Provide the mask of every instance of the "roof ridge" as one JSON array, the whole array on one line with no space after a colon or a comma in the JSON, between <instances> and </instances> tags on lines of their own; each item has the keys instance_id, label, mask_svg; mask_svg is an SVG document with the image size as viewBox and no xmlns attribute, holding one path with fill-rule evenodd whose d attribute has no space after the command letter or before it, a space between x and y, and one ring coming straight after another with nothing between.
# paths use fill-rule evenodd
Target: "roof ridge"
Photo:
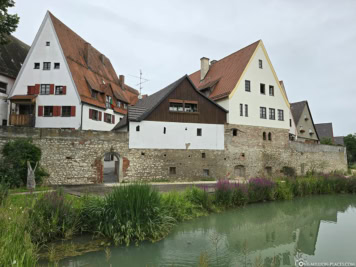
<instances>
[{"instance_id":1,"label":"roof ridge","mask_svg":"<svg viewBox=\"0 0 356 267\"><path fill-rule=\"evenodd\" d=\"M215 64L221 61L222 60L227 58L237 53L242 51L242 50L246 49L255 44L260 42L261 40L260 38L259 40L252 43L232 53L216 61L218 62L214 63Z\"/></svg>"}]
</instances>

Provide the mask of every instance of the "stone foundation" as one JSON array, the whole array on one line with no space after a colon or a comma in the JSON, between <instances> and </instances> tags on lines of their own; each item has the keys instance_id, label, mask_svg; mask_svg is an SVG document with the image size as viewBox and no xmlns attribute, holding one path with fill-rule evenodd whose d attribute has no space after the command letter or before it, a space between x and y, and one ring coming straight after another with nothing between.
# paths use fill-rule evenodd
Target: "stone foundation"
<instances>
[{"instance_id":1,"label":"stone foundation","mask_svg":"<svg viewBox=\"0 0 356 267\"><path fill-rule=\"evenodd\" d=\"M103 181L103 163L104 155L109 152L119 156L121 160L120 181L124 180L158 180L185 181L200 180L206 178L234 178L243 174L246 177L265 176L269 173L279 175L281 170L284 166L293 167L300 174L313 170L327 172L347 169L346 149L341 147L293 142L288 141L288 130L236 125L225 125L225 150L182 150L128 149L128 134L123 132L107 132L49 129L10 127L0 127L0 150L7 141L19 138L32 138L34 144L40 147L42 151L41 165L50 173L48 184L82 184L99 183ZM237 136L233 136L233 129L237 129ZM267 140L263 140L263 132L266 132ZM272 140L268 141L268 133L271 133Z\"/></svg>"}]
</instances>

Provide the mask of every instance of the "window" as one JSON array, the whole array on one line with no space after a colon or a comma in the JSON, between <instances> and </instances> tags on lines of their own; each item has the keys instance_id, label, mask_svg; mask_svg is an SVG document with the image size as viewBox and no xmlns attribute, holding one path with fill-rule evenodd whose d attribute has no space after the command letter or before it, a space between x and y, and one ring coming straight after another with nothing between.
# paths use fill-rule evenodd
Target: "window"
<instances>
[{"instance_id":1,"label":"window","mask_svg":"<svg viewBox=\"0 0 356 267\"><path fill-rule=\"evenodd\" d=\"M210 172L209 169L203 169L203 176L210 176Z\"/></svg>"},{"instance_id":2,"label":"window","mask_svg":"<svg viewBox=\"0 0 356 267\"><path fill-rule=\"evenodd\" d=\"M62 106L62 117L70 117L71 115L71 106Z\"/></svg>"},{"instance_id":3,"label":"window","mask_svg":"<svg viewBox=\"0 0 356 267\"><path fill-rule=\"evenodd\" d=\"M240 104L240 116L243 116L243 104Z\"/></svg>"},{"instance_id":4,"label":"window","mask_svg":"<svg viewBox=\"0 0 356 267\"><path fill-rule=\"evenodd\" d=\"M245 117L248 117L248 106L249 105L245 104Z\"/></svg>"},{"instance_id":5,"label":"window","mask_svg":"<svg viewBox=\"0 0 356 267\"><path fill-rule=\"evenodd\" d=\"M261 94L265 94L265 84L262 84L261 82L260 87L260 92Z\"/></svg>"},{"instance_id":6,"label":"window","mask_svg":"<svg viewBox=\"0 0 356 267\"><path fill-rule=\"evenodd\" d=\"M50 84L41 84L41 88L40 93L42 95L49 95L50 93Z\"/></svg>"},{"instance_id":7,"label":"window","mask_svg":"<svg viewBox=\"0 0 356 267\"><path fill-rule=\"evenodd\" d=\"M46 43L46 46L50 46L50 42L48 40Z\"/></svg>"},{"instance_id":8,"label":"window","mask_svg":"<svg viewBox=\"0 0 356 267\"><path fill-rule=\"evenodd\" d=\"M104 121L107 123L112 123L112 115L107 113L104 113Z\"/></svg>"},{"instance_id":9,"label":"window","mask_svg":"<svg viewBox=\"0 0 356 267\"><path fill-rule=\"evenodd\" d=\"M197 130L197 136L202 136L202 130L203 129L199 128Z\"/></svg>"},{"instance_id":10,"label":"window","mask_svg":"<svg viewBox=\"0 0 356 267\"><path fill-rule=\"evenodd\" d=\"M233 136L237 136L237 129L233 129L232 134L233 132Z\"/></svg>"},{"instance_id":11,"label":"window","mask_svg":"<svg viewBox=\"0 0 356 267\"><path fill-rule=\"evenodd\" d=\"M250 92L251 90L250 84L251 84L249 80L245 80L245 91Z\"/></svg>"},{"instance_id":12,"label":"window","mask_svg":"<svg viewBox=\"0 0 356 267\"><path fill-rule=\"evenodd\" d=\"M206 158L206 153L202 153L202 158Z\"/></svg>"},{"instance_id":13,"label":"window","mask_svg":"<svg viewBox=\"0 0 356 267\"><path fill-rule=\"evenodd\" d=\"M136 131L139 132L140 130L140 126L136 126Z\"/></svg>"},{"instance_id":14,"label":"window","mask_svg":"<svg viewBox=\"0 0 356 267\"><path fill-rule=\"evenodd\" d=\"M260 107L260 118L265 119L266 119L266 108L264 107Z\"/></svg>"},{"instance_id":15,"label":"window","mask_svg":"<svg viewBox=\"0 0 356 267\"><path fill-rule=\"evenodd\" d=\"M99 120L99 112L96 110L92 110L92 117L90 117L94 120Z\"/></svg>"},{"instance_id":16,"label":"window","mask_svg":"<svg viewBox=\"0 0 356 267\"><path fill-rule=\"evenodd\" d=\"M263 132L263 140L266 140L266 132Z\"/></svg>"},{"instance_id":17,"label":"window","mask_svg":"<svg viewBox=\"0 0 356 267\"><path fill-rule=\"evenodd\" d=\"M50 70L51 68L51 62L44 62L43 65L43 70Z\"/></svg>"},{"instance_id":18,"label":"window","mask_svg":"<svg viewBox=\"0 0 356 267\"><path fill-rule=\"evenodd\" d=\"M117 107L121 107L121 102L119 101L117 101Z\"/></svg>"},{"instance_id":19,"label":"window","mask_svg":"<svg viewBox=\"0 0 356 267\"><path fill-rule=\"evenodd\" d=\"M112 97L110 96L106 96L106 107L107 109L111 108L112 102Z\"/></svg>"},{"instance_id":20,"label":"window","mask_svg":"<svg viewBox=\"0 0 356 267\"><path fill-rule=\"evenodd\" d=\"M272 167L266 167L265 169L268 176L272 175Z\"/></svg>"},{"instance_id":21,"label":"window","mask_svg":"<svg viewBox=\"0 0 356 267\"><path fill-rule=\"evenodd\" d=\"M284 121L284 111L279 109L278 112L278 120L280 121Z\"/></svg>"},{"instance_id":22,"label":"window","mask_svg":"<svg viewBox=\"0 0 356 267\"><path fill-rule=\"evenodd\" d=\"M183 111L183 103L180 103L170 102L169 111Z\"/></svg>"},{"instance_id":23,"label":"window","mask_svg":"<svg viewBox=\"0 0 356 267\"><path fill-rule=\"evenodd\" d=\"M7 88L7 83L1 82L0 83L0 93L2 93L6 94Z\"/></svg>"},{"instance_id":24,"label":"window","mask_svg":"<svg viewBox=\"0 0 356 267\"><path fill-rule=\"evenodd\" d=\"M124 103L124 109L127 109L127 105L128 104Z\"/></svg>"},{"instance_id":25,"label":"window","mask_svg":"<svg viewBox=\"0 0 356 267\"><path fill-rule=\"evenodd\" d=\"M169 174L174 175L176 174L176 167L170 167L169 170Z\"/></svg>"},{"instance_id":26,"label":"window","mask_svg":"<svg viewBox=\"0 0 356 267\"><path fill-rule=\"evenodd\" d=\"M40 63L34 63L34 69L40 69Z\"/></svg>"},{"instance_id":27,"label":"window","mask_svg":"<svg viewBox=\"0 0 356 267\"><path fill-rule=\"evenodd\" d=\"M55 89L55 94L58 95L64 95L65 94L63 88L63 86L56 86Z\"/></svg>"},{"instance_id":28,"label":"window","mask_svg":"<svg viewBox=\"0 0 356 267\"><path fill-rule=\"evenodd\" d=\"M269 96L274 96L274 86L271 86L270 84L269 89Z\"/></svg>"},{"instance_id":29,"label":"window","mask_svg":"<svg viewBox=\"0 0 356 267\"><path fill-rule=\"evenodd\" d=\"M2 126L7 126L7 120L3 119L2 122Z\"/></svg>"},{"instance_id":30,"label":"window","mask_svg":"<svg viewBox=\"0 0 356 267\"><path fill-rule=\"evenodd\" d=\"M94 90L91 90L91 94L92 98L97 99L98 92Z\"/></svg>"},{"instance_id":31,"label":"window","mask_svg":"<svg viewBox=\"0 0 356 267\"><path fill-rule=\"evenodd\" d=\"M53 115L53 106L44 106L44 116L47 117L52 117Z\"/></svg>"},{"instance_id":32,"label":"window","mask_svg":"<svg viewBox=\"0 0 356 267\"><path fill-rule=\"evenodd\" d=\"M290 119L290 127L292 127L292 119Z\"/></svg>"},{"instance_id":33,"label":"window","mask_svg":"<svg viewBox=\"0 0 356 267\"><path fill-rule=\"evenodd\" d=\"M163 130L163 134L166 134L166 127L164 127Z\"/></svg>"},{"instance_id":34,"label":"window","mask_svg":"<svg viewBox=\"0 0 356 267\"><path fill-rule=\"evenodd\" d=\"M184 111L187 112L198 112L198 105L194 103L185 103L184 106Z\"/></svg>"},{"instance_id":35,"label":"window","mask_svg":"<svg viewBox=\"0 0 356 267\"><path fill-rule=\"evenodd\" d=\"M271 141L272 141L272 135L270 131L268 134L268 140Z\"/></svg>"},{"instance_id":36,"label":"window","mask_svg":"<svg viewBox=\"0 0 356 267\"><path fill-rule=\"evenodd\" d=\"M259 60L259 68L262 69L263 68L263 64L262 60Z\"/></svg>"},{"instance_id":37,"label":"window","mask_svg":"<svg viewBox=\"0 0 356 267\"><path fill-rule=\"evenodd\" d=\"M275 120L275 109L271 108L269 110L269 119L271 120Z\"/></svg>"},{"instance_id":38,"label":"window","mask_svg":"<svg viewBox=\"0 0 356 267\"><path fill-rule=\"evenodd\" d=\"M54 69L60 69L60 63L54 63Z\"/></svg>"}]
</instances>

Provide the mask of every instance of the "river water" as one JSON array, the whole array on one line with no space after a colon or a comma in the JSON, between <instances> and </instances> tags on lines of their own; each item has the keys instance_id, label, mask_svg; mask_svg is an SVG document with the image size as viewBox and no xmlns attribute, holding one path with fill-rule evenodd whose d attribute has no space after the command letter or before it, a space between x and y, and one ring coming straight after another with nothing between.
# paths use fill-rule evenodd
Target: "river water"
<instances>
[{"instance_id":1,"label":"river water","mask_svg":"<svg viewBox=\"0 0 356 267\"><path fill-rule=\"evenodd\" d=\"M299 198L289 201L252 204L242 208L208 216L179 224L173 230L165 240L154 243L145 242L137 247L111 247L109 260L104 251L88 253L84 255L65 259L60 262L59 266L129 266L200 266L220 266L294 266L297 260L298 266L306 266L312 264L347 264L343 266L356 266L356 196L350 195L330 195Z\"/></svg>"}]
</instances>

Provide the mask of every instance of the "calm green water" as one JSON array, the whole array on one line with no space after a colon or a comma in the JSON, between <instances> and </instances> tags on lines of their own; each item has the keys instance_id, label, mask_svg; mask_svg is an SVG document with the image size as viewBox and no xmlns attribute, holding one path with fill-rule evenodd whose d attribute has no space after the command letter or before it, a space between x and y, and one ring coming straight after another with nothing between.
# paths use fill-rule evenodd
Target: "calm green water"
<instances>
[{"instance_id":1,"label":"calm green water","mask_svg":"<svg viewBox=\"0 0 356 267\"><path fill-rule=\"evenodd\" d=\"M166 239L156 243L145 243L137 247L111 247L111 258L107 263L104 251L90 253L77 257L69 258L61 261L60 266L121 266L198 266L200 255L205 255L210 266L257 266L257 262L264 264L258 266L271 266L274 261L277 266L295 266L295 256L310 263L331 262L350 262L352 267L356 262L356 196L348 195L341 195L337 196L319 196L303 198L290 201L255 204L236 210L201 218L178 225Z\"/></svg>"}]
</instances>

